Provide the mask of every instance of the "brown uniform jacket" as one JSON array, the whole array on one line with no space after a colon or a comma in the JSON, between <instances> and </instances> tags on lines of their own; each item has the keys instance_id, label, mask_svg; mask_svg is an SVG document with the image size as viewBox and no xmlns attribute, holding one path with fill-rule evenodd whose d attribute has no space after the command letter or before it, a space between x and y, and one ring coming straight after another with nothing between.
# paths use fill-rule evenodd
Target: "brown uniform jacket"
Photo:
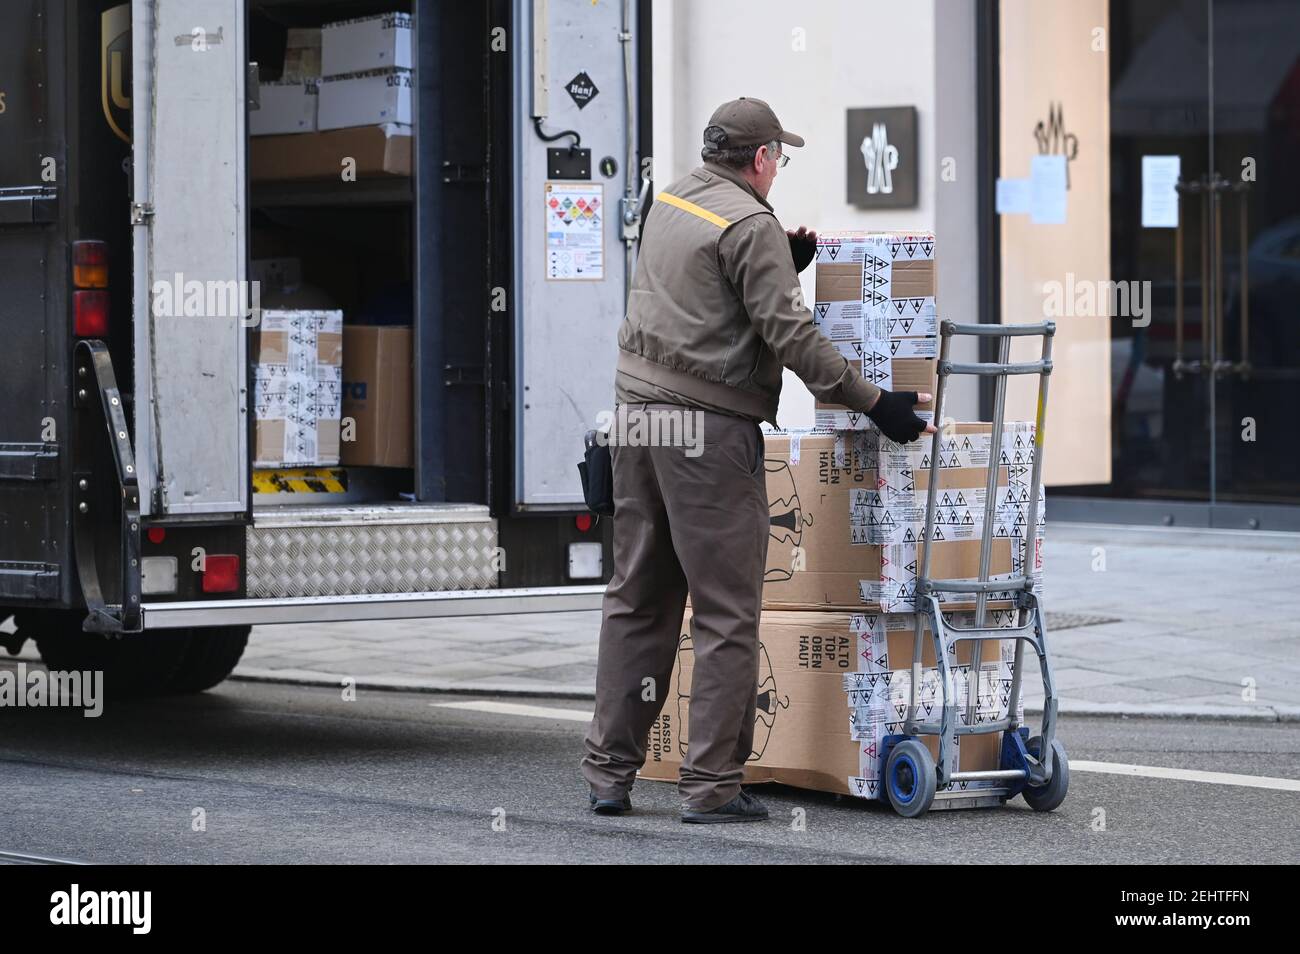
<instances>
[{"instance_id":1,"label":"brown uniform jacket","mask_svg":"<svg viewBox=\"0 0 1300 954\"><path fill-rule=\"evenodd\" d=\"M820 400L864 411L880 392L813 326L811 313L804 304L787 236L769 204L733 170L707 162L660 193L646 218L626 316L619 333L616 398L620 403L660 401L720 411L775 423L784 366L794 371Z\"/></svg>"}]
</instances>

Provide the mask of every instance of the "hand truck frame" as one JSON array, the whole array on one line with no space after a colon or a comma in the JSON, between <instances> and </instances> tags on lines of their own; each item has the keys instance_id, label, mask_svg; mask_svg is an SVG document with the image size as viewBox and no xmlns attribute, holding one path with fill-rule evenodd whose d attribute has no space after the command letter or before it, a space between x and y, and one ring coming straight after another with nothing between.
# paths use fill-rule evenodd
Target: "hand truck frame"
<instances>
[{"instance_id":1,"label":"hand truck frame","mask_svg":"<svg viewBox=\"0 0 1300 954\"><path fill-rule=\"evenodd\" d=\"M1045 421L1055 322L1014 325L958 324L945 319L940 326L941 339L934 411L937 430L932 440L926 514L915 592L916 623L908 704L902 733L883 739L884 784L887 798L899 814L915 818L932 808L937 790L962 790L971 782L1003 782L994 789L971 789L967 804L999 804L1020 793L1036 811L1051 811L1061 804L1068 789L1068 757L1056 733L1057 703L1041 598L1035 590L1033 577L1038 545L1037 525L1042 476ZM936 580L930 578L931 554L928 544L934 537L944 402L948 379L959 374L994 378L994 406L990 437L978 580ZM1012 579L989 580L1003 440L1007 379L1010 375L1039 374L1033 454L1022 555L1022 574ZM1007 717L984 722L977 715L983 642L1015 640L1015 651ZM1031 644L1038 657L1045 692L1041 733L1033 738L1018 720L1025 643ZM960 736L1004 732L998 770L949 771L949 762ZM942 708L939 722L918 719L922 678L922 648L927 622L934 645ZM997 362L957 363L949 358L953 337L998 338ZM964 719L959 720L953 666L948 655L954 644L973 642ZM976 594L974 626L957 628L944 619L939 596L945 593ZM1015 604L1016 624L1012 629L987 626L989 596L1009 592ZM1040 360L1015 363L1009 361L1011 337L1042 336ZM921 736L938 736L938 761L920 740Z\"/></svg>"}]
</instances>

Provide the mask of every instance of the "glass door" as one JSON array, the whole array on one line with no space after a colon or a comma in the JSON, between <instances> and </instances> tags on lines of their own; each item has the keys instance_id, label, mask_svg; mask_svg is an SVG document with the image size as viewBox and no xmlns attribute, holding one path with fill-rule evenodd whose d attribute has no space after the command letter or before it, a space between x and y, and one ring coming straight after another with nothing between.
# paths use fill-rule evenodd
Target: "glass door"
<instances>
[{"instance_id":1,"label":"glass door","mask_svg":"<svg viewBox=\"0 0 1300 954\"><path fill-rule=\"evenodd\" d=\"M1111 0L1112 279L1148 288L1146 316L1113 325L1113 482L1107 491L1114 496L1209 503L1213 525L1219 504L1300 503L1300 423L1291 411L1300 381L1300 178L1300 4L1290 0Z\"/></svg>"},{"instance_id":2,"label":"glass door","mask_svg":"<svg viewBox=\"0 0 1300 954\"><path fill-rule=\"evenodd\" d=\"M1111 104L1111 280L1145 290L1146 314L1133 320L1119 319L1111 327L1113 463L1109 494L1120 497L1206 502L1211 485L1210 387L1201 369L1212 319L1209 192L1204 189L1210 167L1209 0L1112 0L1110 7ZM1162 210L1143 210L1144 193L1154 189L1158 180L1166 199Z\"/></svg>"},{"instance_id":3,"label":"glass door","mask_svg":"<svg viewBox=\"0 0 1300 954\"><path fill-rule=\"evenodd\" d=\"M1214 317L1211 364L1205 375L1213 379L1211 412L1213 452L1210 489L1210 503L1300 503L1300 421L1295 413L1300 377L1300 145L1300 4L1290 0L1210 0L1210 78L1213 104L1210 148L1215 174L1211 187Z\"/></svg>"}]
</instances>

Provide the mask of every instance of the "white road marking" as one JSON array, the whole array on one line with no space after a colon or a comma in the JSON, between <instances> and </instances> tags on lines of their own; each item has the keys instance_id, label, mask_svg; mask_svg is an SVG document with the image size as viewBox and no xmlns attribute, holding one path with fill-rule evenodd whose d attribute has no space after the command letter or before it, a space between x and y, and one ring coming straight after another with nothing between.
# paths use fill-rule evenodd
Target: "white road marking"
<instances>
[{"instance_id":1,"label":"white road marking","mask_svg":"<svg viewBox=\"0 0 1300 954\"><path fill-rule=\"evenodd\" d=\"M432 707L477 711L501 714L584 722L591 722L594 713L580 710L554 707L545 707L505 702L483 701L466 701L447 703L430 703Z\"/></svg>"},{"instance_id":2,"label":"white road marking","mask_svg":"<svg viewBox=\"0 0 1300 954\"><path fill-rule=\"evenodd\" d=\"M1070 771L1091 772L1117 775L1198 782L1202 783L1300 792L1300 780L1174 768L1116 763L1070 760Z\"/></svg>"},{"instance_id":3,"label":"white road marking","mask_svg":"<svg viewBox=\"0 0 1300 954\"><path fill-rule=\"evenodd\" d=\"M1300 792L1300 780L1163 767L1092 761L1070 760L1071 772L1089 772L1125 776L1198 782L1202 783ZM491 701L464 701L447 703L430 703L434 707L583 722L590 722L594 713L580 710Z\"/></svg>"}]
</instances>

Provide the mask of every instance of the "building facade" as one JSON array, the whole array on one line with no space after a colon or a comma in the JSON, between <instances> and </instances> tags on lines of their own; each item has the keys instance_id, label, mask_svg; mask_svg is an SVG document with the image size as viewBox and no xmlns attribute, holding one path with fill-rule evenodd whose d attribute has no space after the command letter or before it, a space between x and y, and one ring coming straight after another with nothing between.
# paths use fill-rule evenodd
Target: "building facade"
<instances>
[{"instance_id":1,"label":"building facade","mask_svg":"<svg viewBox=\"0 0 1300 954\"><path fill-rule=\"evenodd\" d=\"M1300 191L1292 173L1300 156L1300 4L1275 0L831 0L798 4L782 0L657 0L654 6L654 178L665 184L697 164L701 130L716 104L742 94L765 98L808 143L778 176L771 198L784 224L822 229L933 229L938 238L940 317L1003 323L1056 319L1058 330L1047 434L1046 475L1054 519L1098 519L1181 525L1300 530L1300 430L1288 399L1300 378ZM956 419L986 418L991 395L963 378L949 392ZM791 376L780 412L786 426L811 423L812 398ZM1008 414L1032 418L1031 380L1012 381Z\"/></svg>"}]
</instances>

